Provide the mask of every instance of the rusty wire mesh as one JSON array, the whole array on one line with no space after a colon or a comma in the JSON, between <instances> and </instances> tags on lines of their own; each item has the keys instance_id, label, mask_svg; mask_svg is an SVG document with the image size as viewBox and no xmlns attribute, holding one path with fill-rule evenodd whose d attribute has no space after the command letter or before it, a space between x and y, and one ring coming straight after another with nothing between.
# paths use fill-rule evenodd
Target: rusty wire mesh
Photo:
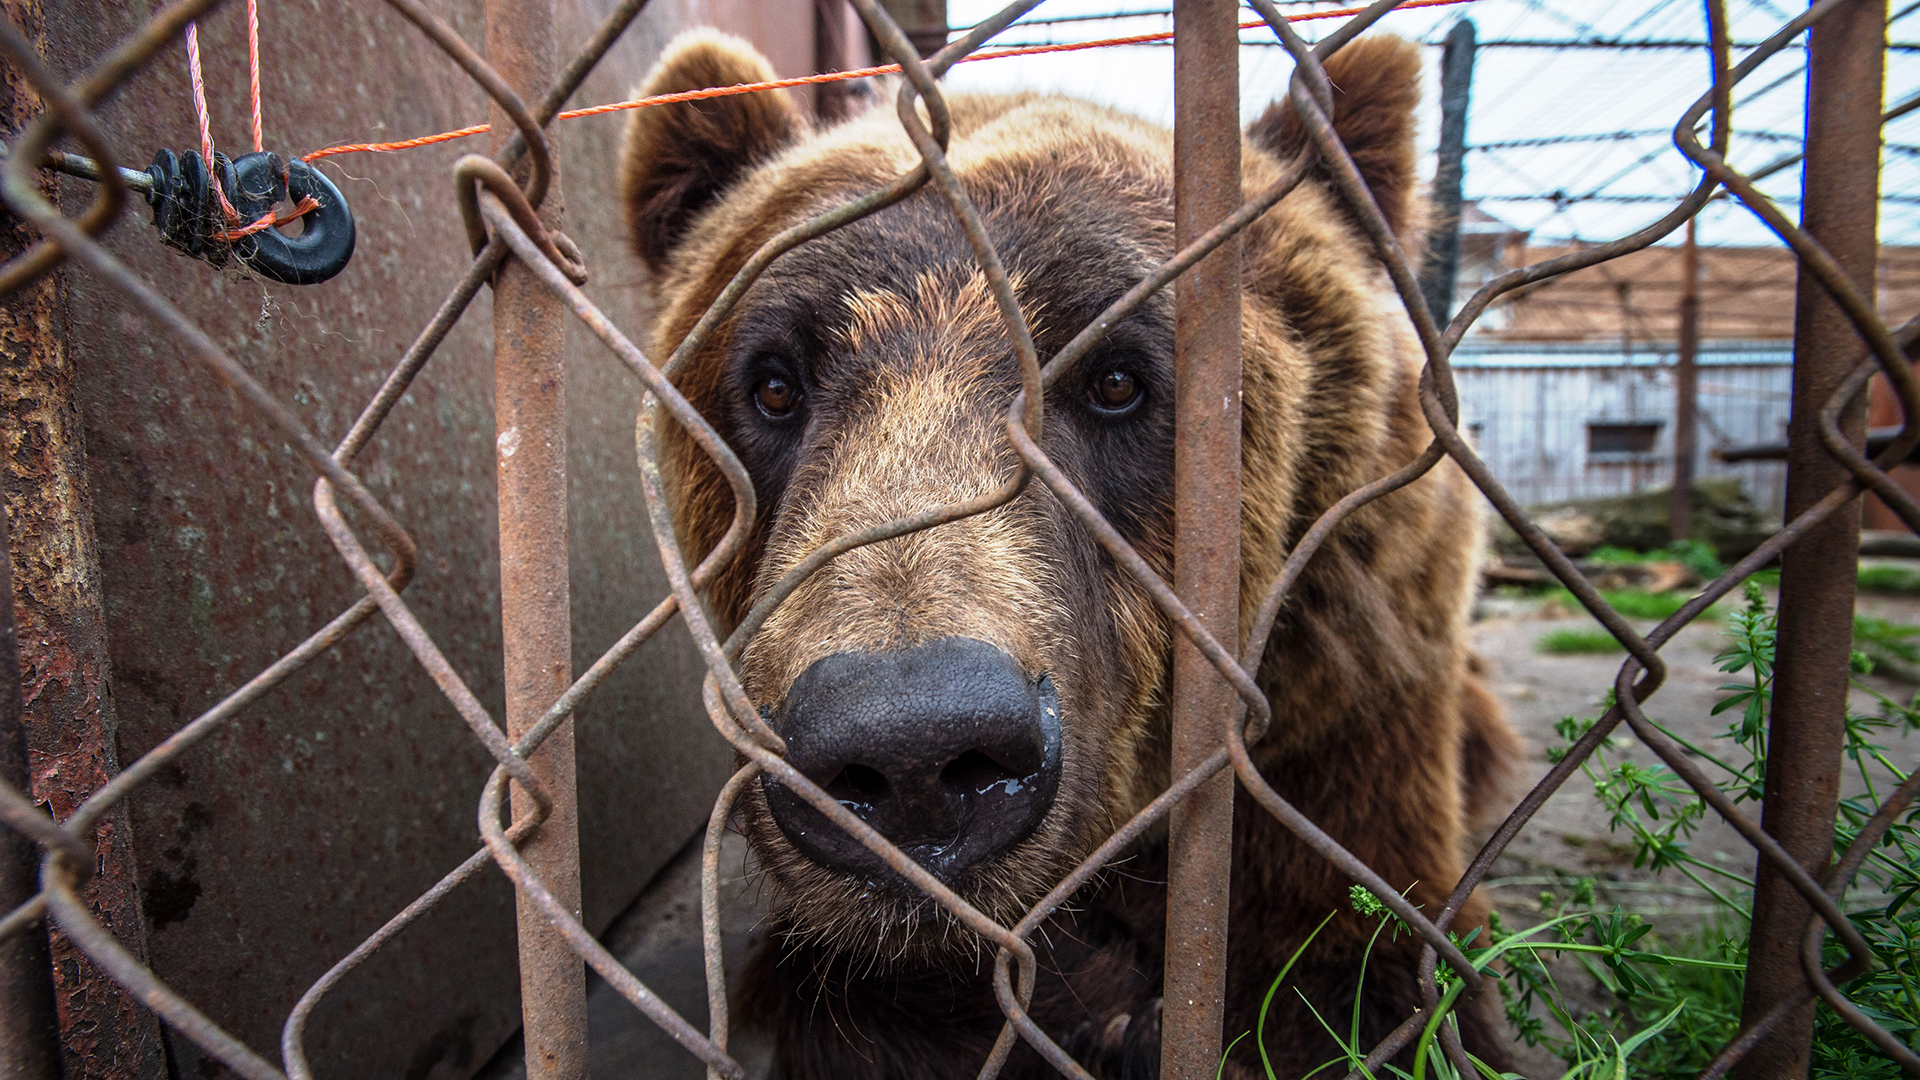
<instances>
[{"instance_id":1,"label":"rusty wire mesh","mask_svg":"<svg viewBox=\"0 0 1920 1080\"><path fill-rule=\"evenodd\" d=\"M1867 854L1920 788L1918 772L1891 794L1822 883L1733 805L1641 711L1666 674L1659 649L1683 627L1811 529L1870 489L1919 531L1920 508L1884 471L1920 443L1920 386L1902 350L1920 338L1920 325L1890 329L1827 252L1725 162L1729 88L1844 1L1820 0L1733 65L1719 0L1708 0L1715 74L1712 89L1684 110L1673 129L1676 145L1704 171L1695 189L1654 224L1616 240L1507 273L1480 289L1443 328L1427 309L1408 261L1332 128L1324 60L1398 4L1382 0L1310 46L1268 0L1250 2L1298 64L1289 98L1402 299L1427 356L1419 397L1433 440L1415 460L1340 499L1303 536L1264 595L1240 659L1214 637L1039 448L1042 391L1123 318L1285 197L1317 162L1305 161L1147 276L1043 364L987 230L946 161L947 113L937 78L1040 1L1020 0L924 60L875 0L852 0L876 38L905 71L895 106L922 160L890 184L776 236L753 255L665 363L653 363L575 287L582 273L565 238L546 231L536 214L553 168L542 129L645 3L626 0L533 107L417 0L389 2L460 64L514 122L519 134L497 161L470 155L456 166L462 209L477 244L474 261L338 446L329 449L201 330L94 241L124 203L124 189L110 167L91 208L67 219L39 193L35 168L56 138L70 137L105 166L114 161L88 111L220 0L185 0L163 11L70 86L52 77L15 27L0 20L0 49L46 101L47 114L12 140L0 196L45 239L0 269L1 295L67 261L103 278L147 312L260 419L279 427L315 471L314 512L367 594L298 646L117 775L59 823L14 789L0 784L0 818L45 848L40 895L0 920L0 940L49 917L114 978L205 1051L249 1079L311 1076L301 1043L313 1008L373 953L490 864L499 866L596 973L720 1077L743 1075L728 1051L729 1021L718 925L718 844L737 797L763 771L777 777L998 950L993 981L1007 1023L979 1075L992 1078L1021 1039L1067 1076L1088 1075L1025 1012L1036 966L1027 940L1044 919L1202 783L1228 768L1258 804L1396 912L1426 943L1421 969L1429 1010L1437 999L1434 969L1444 959L1475 994L1484 983L1446 931L1473 889L1524 824L1623 722L1755 847L1813 908L1799 990L1725 1049L1709 1074L1721 1074L1794 1009L1817 996L1909 1071L1920 1074L1920 1057L1850 1004L1837 985L1866 969L1869 948L1837 904ZM782 759L783 743L748 700L733 666L749 637L805 577L851 549L980 513L1016 498L1035 477L1058 498L1232 687L1238 699L1221 747L1113 834L1011 927L990 920ZM1502 293L1649 246L1695 215L1722 187L1768 223L1845 312L1869 351L1822 413L1825 450L1853 475L1646 635L1635 632L1516 503L1460 435L1449 355L1469 327ZM1253 675L1283 601L1331 530L1361 507L1416 480L1452 457L1556 576L1630 652L1614 683L1616 702L1496 830L1437 913L1423 913L1283 799L1255 770L1248 752L1270 719ZM93 864L87 837L106 811L214 730L378 613L393 626L498 764L480 795L476 816L485 845L331 968L286 1017L281 1049L284 1072L162 983L90 915L75 891ZM534 727L514 742L463 683L401 597L419 556L408 533L352 472L355 460L473 298L508 258L522 261L651 393L638 433L644 496L672 591L562 694ZM906 198L930 183L949 205L991 287L1020 367L1022 389L1007 409L1006 435L1023 465L991 493L843 536L813 552L760 599L725 641L705 618L696 594L743 546L756 515L754 486L728 446L676 390L672 378L773 261L796 246ZM703 699L716 728L746 761L715 801L704 841L702 899L711 1030L703 1035L658 999L593 938L517 850L554 798L525 760L596 687L677 613L683 616L708 667ZM716 548L693 561L679 548L663 497L652 424L679 423L728 478L736 503L732 526ZM1841 435L1838 415L1876 370L1890 378L1909 421L1893 445L1871 461ZM1373 1068L1413 1040L1431 1017L1419 1009L1366 1057ZM1837 970L1822 971L1819 946L1830 929L1851 955ZM341 511L343 497L389 556L385 570ZM528 793L536 810L502 824L510 784ZM524 160L530 177L523 189L507 170ZM1717 117L1704 144L1697 129L1710 113Z\"/></svg>"}]
</instances>

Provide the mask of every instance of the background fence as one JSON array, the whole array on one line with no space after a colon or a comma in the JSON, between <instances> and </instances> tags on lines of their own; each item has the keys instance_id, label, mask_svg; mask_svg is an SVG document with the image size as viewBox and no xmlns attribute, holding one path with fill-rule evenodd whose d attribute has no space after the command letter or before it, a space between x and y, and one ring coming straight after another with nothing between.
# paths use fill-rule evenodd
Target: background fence
<instances>
[{"instance_id":1,"label":"background fence","mask_svg":"<svg viewBox=\"0 0 1920 1080\"><path fill-rule=\"evenodd\" d=\"M1453 358L1462 416L1478 452L1524 506L1626 494L1670 483L1673 475L1677 350L1643 346L1629 353L1592 344L1475 342L1461 347ZM1785 506L1785 465L1772 461L1723 462L1713 455L1714 448L1774 442L1785 438L1790 397L1792 350L1769 343L1726 343L1699 350L1698 417L1703 437L1694 448L1695 476L1737 478L1755 504L1777 520Z\"/></svg>"},{"instance_id":2,"label":"background fence","mask_svg":"<svg viewBox=\"0 0 1920 1080\"><path fill-rule=\"evenodd\" d=\"M543 131L638 14L644 0L619 3L597 26L556 20L551 5L491 0L484 26L453 26L411 1L321 13L340 48L304 70L288 45L278 97L352 126L373 115L418 131L482 98L412 74L456 64L492 105L496 158L457 161L458 197L483 225L472 259L442 219L414 221L443 179L380 193L364 224L415 238L381 263L352 323L303 325L295 296L257 308L251 287L97 239L126 202L111 166L163 103L145 73L216 0L186 0L153 14L61 23L24 3L1 28L17 122L0 188L20 235L1 273L12 375L12 547L50 554L17 565L23 696L9 702L16 731L56 704L74 722L13 763L0 805L24 861L0 935L15 951L0 983L14 1053L47 1076L50 993L58 994L69 1067L83 1073L217 1062L247 1077L310 1076L318 1048L345 1063L340 1033L408 1024L411 998L486 988L467 938L502 932L498 866L514 886L530 1076L579 1076L583 1065L582 959L718 1075L735 1076L714 918L718 837L739 791L763 769L778 776L997 948L996 984L1008 1022L984 1076L1022 1039L1068 1075L1085 1075L1024 1013L1036 925L1169 812L1184 815L1168 910L1197 912L1196 895L1224 888L1228 849L1216 815L1236 785L1381 897L1476 994L1485 984L1445 934L1451 918L1517 829L1623 721L1755 846L1761 863L1748 1028L1716 1063L1790 1061L1815 995L1915 1073L1920 1059L1845 1001L1868 950L1836 905L1861 859L1920 787L1909 778L1831 868L1832 794L1799 783L1838 751L1861 489L1872 488L1913 528L1920 508L1881 471L1920 443L1913 424L1873 463L1855 452L1868 376L1883 370L1910 418L1920 416L1920 382L1872 303L1883 6L1821 0L1733 62L1722 5L1708 2L1714 90L1675 109L1674 141L1705 175L1659 222L1632 235L1498 275L1437 327L1406 261L1328 126L1321 60L1398 5L1377 2L1309 46L1267 0L1252 7L1300 67L1290 95L1410 312L1429 358L1421 398L1435 441L1416 461L1344 499L1304 536L1264 599L1242 662L1189 609L1230 610L1238 571L1178 554L1175 585L1157 578L1043 455L1026 401L1097 341L1091 326L1055 357L1036 356L997 255L944 161L938 76L1035 6L1009 6L922 61L911 39L871 0L854 3L881 49L903 65L902 117L924 161L886 188L772 240L740 274L744 286L785 250L932 184L964 224L1003 311L1024 379L1007 427L1023 468L993 495L839 539L808 561L992 507L1038 481L1064 502L1180 629L1175 783L1011 928L987 920L785 763L730 667L756 617L723 643L699 613L695 591L737 549L738 531L712 553L681 553L666 523L643 424L643 504L611 479L643 391L695 435L737 486L745 473L664 377L726 313L734 288L675 354L655 365L618 328L641 312L606 312L577 288L576 247L560 240L559 175L578 206L612 206L606 153L555 155ZM1286 591L1337 522L1447 458L1456 459L1545 563L1630 651L1615 683L1618 702L1495 833L1441 912L1422 913L1280 799L1247 758L1267 715L1251 674ZM1785 528L1648 635L1608 608L1459 434L1451 351L1490 302L1508 291L1654 244L1700 210L1723 184L1793 248L1802 266ZM1110 325L1184 272L1180 381L1238 380L1236 233L1300 181L1298 168L1243 207L1197 202L1194 173L1236 174L1235 7L1217 0L1183 0L1175 7L1176 143L1194 156L1179 191L1180 253L1101 316ZM1750 573L1785 553L1766 831L1730 804L1640 712L1665 673L1658 648ZM711 806L704 863L712 1029L703 1035L660 1003L592 939L625 885L581 869L576 851L666 838L730 750L747 759ZM1730 88L1811 27L1805 226L1796 226L1725 161ZM1192 995L1168 986L1166 1075L1211 1076L1220 1052L1217 1004L1221 959L1198 944L1224 928L1175 918L1168 949L1201 958ZM276 972L222 965L241 927L308 941L334 959L283 1020L277 1066L255 1034ZM672 721L696 700L690 684L622 674L624 663L679 616L707 673L701 696L721 739L693 746ZM1237 491L1237 434L1204 438L1183 415L1181 552L1193 551L1208 499ZM487 349L464 310L491 285L494 421L516 448L485 469L488 387L443 370ZM297 83L354 62L350 46L403 32L420 54L389 81ZM57 138L107 166L109 182L55 207L38 167ZM411 823L461 811L478 789L482 847L423 844ZM303 326L281 366L239 364L235 354L274 319ZM283 567L323 561L322 533L357 583L288 591ZM455 282L410 346L385 301ZM245 511L287 524L247 544L215 544L207 523ZM119 306L124 317L76 338L63 334L62 305ZM468 732L402 722L408 701L441 696ZM619 781L640 760L684 782L623 799ZM468 1067L454 1054L349 1068L384 1075ZM73 440L86 411L108 442L87 451L118 466L88 474ZM103 385L74 380L77 356L136 357ZM170 940L187 910L222 912L228 934ZM311 375L370 351L400 358L325 384ZM615 231L574 226L588 264L608 263ZM620 577L649 527L663 574ZM314 702L325 722L285 727L252 714ZM472 1006L469 1053L497 1038L501 1016ZM1422 1009L1369 1055L1377 1065L1428 1024ZM572 726L590 700L622 702L620 720ZM1823 973L1818 945L1830 929L1852 958ZM177 437L212 418L224 431L204 446ZM569 364L565 335L605 347ZM142 862L134 838L174 837ZM498 551L475 521L499 513ZM472 573L498 563L500 597ZM586 42L562 65L555 41ZM612 865L658 865L658 849ZM928 102L931 130L907 105ZM313 432L348 430L338 447Z\"/></svg>"}]
</instances>

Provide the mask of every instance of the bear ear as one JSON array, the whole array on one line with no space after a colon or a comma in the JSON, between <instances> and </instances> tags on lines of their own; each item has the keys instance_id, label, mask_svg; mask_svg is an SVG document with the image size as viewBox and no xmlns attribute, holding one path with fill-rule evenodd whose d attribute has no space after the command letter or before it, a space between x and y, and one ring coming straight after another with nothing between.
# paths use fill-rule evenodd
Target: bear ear
<instances>
[{"instance_id":1,"label":"bear ear","mask_svg":"<svg viewBox=\"0 0 1920 1080\"><path fill-rule=\"evenodd\" d=\"M1345 46L1324 63L1333 91L1333 125L1395 234L1402 234L1403 227L1417 223L1415 137L1415 109L1420 96L1421 57L1418 44L1391 36L1364 37ZM1273 103L1261 117L1248 127L1248 139L1284 163L1302 154L1314 154L1311 139L1290 102L1283 98Z\"/></svg>"},{"instance_id":2,"label":"bear ear","mask_svg":"<svg viewBox=\"0 0 1920 1080\"><path fill-rule=\"evenodd\" d=\"M636 111L629 125L621 160L621 194L634 247L655 273L662 270L670 253L696 217L753 166L796 141L807 130L807 122L782 89L654 106ZM687 32L675 38L637 92L640 97L772 80L775 76L767 59L746 41L707 28Z\"/></svg>"}]
</instances>

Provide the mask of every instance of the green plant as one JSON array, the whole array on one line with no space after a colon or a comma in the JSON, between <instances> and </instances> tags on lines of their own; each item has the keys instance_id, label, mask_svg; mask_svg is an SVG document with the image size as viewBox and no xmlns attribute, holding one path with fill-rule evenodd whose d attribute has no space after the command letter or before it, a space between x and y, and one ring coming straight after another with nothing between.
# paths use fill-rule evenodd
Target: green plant
<instances>
[{"instance_id":1,"label":"green plant","mask_svg":"<svg viewBox=\"0 0 1920 1080\"><path fill-rule=\"evenodd\" d=\"M1620 565L1653 562L1678 562L1707 581L1717 577L1726 571L1713 545L1698 539L1675 540L1663 548L1644 552L1608 545L1604 545L1588 553L1585 561Z\"/></svg>"},{"instance_id":2,"label":"green plant","mask_svg":"<svg viewBox=\"0 0 1920 1080\"><path fill-rule=\"evenodd\" d=\"M1623 651L1623 647L1611 633L1600 627L1557 628L1541 635L1536 644L1537 651L1548 654L1600 654Z\"/></svg>"},{"instance_id":3,"label":"green plant","mask_svg":"<svg viewBox=\"0 0 1920 1080\"><path fill-rule=\"evenodd\" d=\"M1639 589L1598 590L1601 597L1622 614L1630 618L1653 620L1662 620L1672 615L1693 598L1693 594L1676 591L1655 593ZM1547 599L1569 609L1579 610L1581 605L1571 592L1563 588L1556 588L1547 594ZM1717 606L1702 614L1702 618L1719 618L1719 610Z\"/></svg>"},{"instance_id":4,"label":"green plant","mask_svg":"<svg viewBox=\"0 0 1920 1080\"><path fill-rule=\"evenodd\" d=\"M1855 615L1853 625L1854 646L1876 661L1890 658L1908 663L1920 662L1920 647L1911 640L1920 636L1920 627L1903 625L1872 617Z\"/></svg>"},{"instance_id":5,"label":"green plant","mask_svg":"<svg viewBox=\"0 0 1920 1080\"><path fill-rule=\"evenodd\" d=\"M1752 880L1689 851L1689 841L1710 812L1704 800L1663 764L1640 764L1604 744L1581 765L1610 816L1610 829L1630 841L1635 867L1683 876L1714 902L1713 914L1703 923L1671 917L1658 924L1616 907L1600 911L1593 878L1563 880L1568 896L1551 889L1539 893L1542 922L1510 929L1498 912L1490 913L1485 943L1455 937L1475 969L1495 978L1509 1019L1525 1043L1553 1050L1567 1066L1561 1080L1691 1077L1701 1072L1740 1027ZM1855 1006L1909 1044L1920 1034L1920 803L1900 815L1868 857L1843 904L1875 954L1873 969L1843 987ZM1715 659L1731 677L1712 714L1731 714L1724 735L1738 752L1720 755L1660 728L1714 774L1717 788L1737 802L1758 800L1764 779L1777 626L1761 586L1748 583L1743 606L1726 620L1729 647ZM1849 846L1878 808L1889 785L1907 778L1876 739L1920 730L1920 696L1905 705L1865 687L1879 702L1880 716L1848 715L1845 752L1861 792L1841 800L1836 817L1835 857ZM1901 1071L1824 1005L1817 1014L1810 1080L1893 1080ZM1464 985L1441 967L1441 1003L1414 1044L1410 1071L1389 1063L1377 1073L1409 1080L1463 1080L1435 1044ZM1603 1007L1585 1010L1570 1006L1550 959L1586 974L1605 996ZM1342 1033L1323 1015L1320 1022L1343 1050L1331 1066L1344 1070L1360 1066L1366 1051L1353 1027ZM1362 916L1379 919L1373 938L1398 920L1374 895L1355 885L1351 904ZM1569 716L1555 727L1565 742L1548 750L1557 763L1596 721ZM1272 982L1253 1037L1265 1063L1264 1019L1293 964L1292 959ZM1484 1080L1517 1080L1477 1062L1473 1062ZM1826 960L1836 965L1845 951L1828 937ZM1365 984L1365 956L1357 982Z\"/></svg>"},{"instance_id":6,"label":"green plant","mask_svg":"<svg viewBox=\"0 0 1920 1080\"><path fill-rule=\"evenodd\" d=\"M1920 594L1920 572L1901 566L1881 565L1859 568L1857 576L1857 588L1863 592L1870 592L1907 595Z\"/></svg>"},{"instance_id":7,"label":"green plant","mask_svg":"<svg viewBox=\"0 0 1920 1080\"><path fill-rule=\"evenodd\" d=\"M1512 962L1502 990L1524 1040L1554 1049L1579 1076L1618 1038L1658 1032L1637 1044L1632 1074L1646 1077L1691 1076L1700 1071L1738 1027L1752 881L1689 850L1689 840L1710 811L1703 800L1664 765L1642 765L1602 746L1582 766L1610 817L1610 829L1632 841L1634 866L1684 876L1714 900L1718 913L1702 931L1672 933L1661 950L1627 951L1639 937L1661 940L1651 923L1629 931L1616 915L1588 923L1585 942L1617 947L1599 964L1581 961L1612 998L1611 1007L1576 1019L1561 1006L1543 966ZM1863 868L1848 897L1849 916L1875 951L1874 970L1846 985L1848 997L1889 1031L1910 1042L1920 1030L1920 904L1920 808L1910 808L1886 834ZM1725 684L1713 714L1731 714L1725 736L1738 750L1720 755L1661 728L1715 776L1715 785L1737 803L1760 799L1764 781L1777 623L1760 585L1748 583L1743 607L1728 619L1729 647L1716 658L1721 670L1738 678ZM1869 689L1880 705L1881 716L1848 715L1845 752L1863 792L1841 801L1836 818L1836 858L1878 807L1885 788L1907 778L1875 739L1920 729L1920 699L1904 705ZM1810 1077L1892 1079L1900 1071L1840 1018L1821 1007ZM1920 630L1865 621L1866 638L1906 649ZM1548 753L1558 761L1594 721L1568 717L1556 729L1567 742ZM1536 1003L1545 1003L1561 1030L1552 1034L1534 1014ZM1837 964L1844 953L1829 941L1828 961Z\"/></svg>"}]
</instances>

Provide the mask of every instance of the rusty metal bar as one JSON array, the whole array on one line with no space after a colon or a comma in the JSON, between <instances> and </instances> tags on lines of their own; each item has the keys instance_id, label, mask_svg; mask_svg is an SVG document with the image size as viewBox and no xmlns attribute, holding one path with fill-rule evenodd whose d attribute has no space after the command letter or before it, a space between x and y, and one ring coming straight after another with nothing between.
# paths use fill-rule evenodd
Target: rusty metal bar
<instances>
[{"instance_id":1,"label":"rusty metal bar","mask_svg":"<svg viewBox=\"0 0 1920 1080\"><path fill-rule=\"evenodd\" d=\"M1678 346L1676 364L1676 405L1673 435L1674 472L1669 511L1670 537L1674 540L1687 539L1690 533L1697 440L1697 403L1698 383L1697 358L1699 326L1697 219L1688 219L1683 250L1681 295L1678 307Z\"/></svg>"},{"instance_id":2,"label":"rusty metal bar","mask_svg":"<svg viewBox=\"0 0 1920 1080\"><path fill-rule=\"evenodd\" d=\"M565 343L565 308L522 262L508 259L493 282L501 596L508 734L516 740L536 725L571 682ZM517 889L518 946L526 1070L529 1080L584 1080L588 1069L584 961L530 895ZM579 846L573 721L569 717L528 758L553 803L520 851L529 867L576 920L580 917ZM542 93L559 71L551 0L487 0L487 62L526 101ZM564 206L556 174L549 181L540 217L549 230L558 230ZM516 129L497 100L491 107L494 152L501 152ZM516 818L539 812L530 793L514 785L511 807Z\"/></svg>"},{"instance_id":3,"label":"rusty metal bar","mask_svg":"<svg viewBox=\"0 0 1920 1080\"><path fill-rule=\"evenodd\" d=\"M0 942L0 1076L12 1080L57 1080L61 1076L58 1021L53 999L47 934L35 928ZM19 791L31 790L16 634L12 600L12 574L5 513L0 510L0 780ZM0 909L12 910L31 900L39 891L39 848L30 835L8 829L0 840Z\"/></svg>"},{"instance_id":4,"label":"rusty metal bar","mask_svg":"<svg viewBox=\"0 0 1920 1080\"><path fill-rule=\"evenodd\" d=\"M1817 879L1830 865L1842 759L1860 514L1855 498L1783 553L1775 678L1762 826ZM1802 229L1824 247L1864 297L1874 294L1881 105L1886 11L1885 0L1848 0L1813 26L1810 37ZM1803 260L1797 289L1792 413L1789 434L1786 513L1790 521L1849 478L1849 471L1821 445L1820 412L1854 366L1861 334ZM1798 949L1813 909L1806 898L1766 860L1759 861L1742 1021L1754 1024L1805 983ZM1815 1010L1810 1003L1792 1012L1736 1069L1743 1080L1787 1080L1808 1070ZM1841 429L1856 446L1865 440L1865 397L1859 394L1842 413Z\"/></svg>"},{"instance_id":5,"label":"rusty metal bar","mask_svg":"<svg viewBox=\"0 0 1920 1080\"><path fill-rule=\"evenodd\" d=\"M1215 638L1236 647L1239 639L1242 240L1236 234L1175 282L1175 590ZM1170 815L1161 1076L1174 1080L1213 1078L1220 1063L1225 1001L1234 778L1223 773L1199 785ZM1175 0L1175 246L1184 248L1240 208L1241 197L1237 5L1231 0ZM1224 745L1236 693L1191 641L1176 634L1172 678L1172 775L1177 777L1200 765Z\"/></svg>"}]
</instances>

